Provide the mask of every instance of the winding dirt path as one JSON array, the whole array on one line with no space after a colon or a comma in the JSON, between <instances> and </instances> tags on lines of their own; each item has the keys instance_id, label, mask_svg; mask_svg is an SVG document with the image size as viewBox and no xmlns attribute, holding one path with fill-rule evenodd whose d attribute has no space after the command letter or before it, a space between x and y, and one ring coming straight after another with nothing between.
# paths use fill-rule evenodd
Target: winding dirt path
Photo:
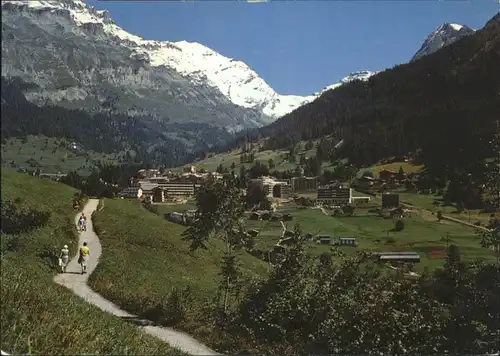
<instances>
[{"instance_id":1,"label":"winding dirt path","mask_svg":"<svg viewBox=\"0 0 500 356\"><path fill-rule=\"evenodd\" d=\"M99 201L98 199L90 199L83 210L88 219L87 224L87 231L81 232L79 240L79 247L83 242L87 242L90 250L90 254L86 274L81 274L81 269L78 263L78 256L73 257L67 267L67 273L58 275L54 277L54 282L64 286L73 291L75 294L106 312L125 319L135 320L137 324L147 324L147 321L142 320L135 315L129 313L119 308L114 304L92 290L87 284L88 279L90 275L96 268L102 251L102 248L98 237L94 231L91 219L92 214L97 208ZM145 332L162 340L174 347L186 353L193 355L220 355L185 333L177 331L171 328L148 325L137 326ZM77 223L80 213L75 218L75 225Z\"/></svg>"}]
</instances>

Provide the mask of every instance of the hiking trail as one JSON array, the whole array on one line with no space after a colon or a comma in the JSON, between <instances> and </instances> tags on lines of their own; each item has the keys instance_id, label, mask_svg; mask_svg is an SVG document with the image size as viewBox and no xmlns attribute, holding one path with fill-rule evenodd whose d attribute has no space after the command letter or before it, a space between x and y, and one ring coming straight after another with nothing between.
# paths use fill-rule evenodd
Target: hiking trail
<instances>
[{"instance_id":1,"label":"hiking trail","mask_svg":"<svg viewBox=\"0 0 500 356\"><path fill-rule=\"evenodd\" d=\"M66 287L82 298L87 302L96 306L106 312L121 318L130 320L135 322L141 330L171 345L171 346L191 355L220 355L199 342L189 335L171 328L149 325L146 324L151 323L140 318L121 309L111 302L92 290L87 283L90 274L94 271L98 264L102 249L99 239L94 230L91 218L99 203L99 199L90 199L85 206L83 211L87 217L87 230L79 233L79 247L83 242L87 242L90 252L86 274L80 274L81 268L78 262L78 255L74 256L70 261L67 267L67 273L63 274L59 274L54 277L54 282ZM80 213L75 216L75 225L77 224Z\"/></svg>"}]
</instances>

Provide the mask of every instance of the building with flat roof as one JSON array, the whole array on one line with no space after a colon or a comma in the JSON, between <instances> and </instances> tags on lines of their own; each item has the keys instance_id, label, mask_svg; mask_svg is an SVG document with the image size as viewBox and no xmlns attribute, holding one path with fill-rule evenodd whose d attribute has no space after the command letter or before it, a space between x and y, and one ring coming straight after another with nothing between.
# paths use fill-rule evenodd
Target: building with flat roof
<instances>
[{"instance_id":1,"label":"building with flat roof","mask_svg":"<svg viewBox=\"0 0 500 356\"><path fill-rule=\"evenodd\" d=\"M317 177L293 177L290 181L291 187L293 191L293 192L310 191L316 191L317 189L318 181Z\"/></svg>"},{"instance_id":2,"label":"building with flat roof","mask_svg":"<svg viewBox=\"0 0 500 356\"><path fill-rule=\"evenodd\" d=\"M273 197L278 198L285 199L289 198L292 192L291 186L287 184L283 184L279 183L281 184L275 184L273 187L273 191L272 193Z\"/></svg>"},{"instance_id":3,"label":"building with flat roof","mask_svg":"<svg viewBox=\"0 0 500 356\"><path fill-rule=\"evenodd\" d=\"M333 205L347 204L351 203L352 199L352 188L345 184L330 184L326 185L317 187L317 197L316 201L320 204Z\"/></svg>"},{"instance_id":4,"label":"building with flat roof","mask_svg":"<svg viewBox=\"0 0 500 356\"><path fill-rule=\"evenodd\" d=\"M394 262L415 263L420 263L420 255L416 252L412 252L400 251L398 252L380 252L372 254L377 258L379 262Z\"/></svg>"},{"instance_id":5,"label":"building with flat roof","mask_svg":"<svg viewBox=\"0 0 500 356\"><path fill-rule=\"evenodd\" d=\"M260 177L262 178L252 179L250 181L251 184L256 184L262 187L262 188L266 194L266 196L270 197L270 198L274 196L274 187L277 185L282 185L286 186L288 185L288 181L281 180L277 180L272 177ZM283 192L286 194L287 190L287 188L283 188ZM280 193L282 192L281 190L282 188L280 188Z\"/></svg>"},{"instance_id":6,"label":"building with flat roof","mask_svg":"<svg viewBox=\"0 0 500 356\"><path fill-rule=\"evenodd\" d=\"M197 190L200 186L200 184L197 184L192 181L188 179L178 179L180 180L170 181L160 186L166 190L167 196L193 196Z\"/></svg>"}]
</instances>

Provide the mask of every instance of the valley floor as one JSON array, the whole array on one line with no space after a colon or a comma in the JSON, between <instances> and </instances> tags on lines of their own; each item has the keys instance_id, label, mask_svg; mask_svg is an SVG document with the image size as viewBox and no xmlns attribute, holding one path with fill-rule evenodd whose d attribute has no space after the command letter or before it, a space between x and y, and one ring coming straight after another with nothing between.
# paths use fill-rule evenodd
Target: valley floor
<instances>
[{"instance_id":1,"label":"valley floor","mask_svg":"<svg viewBox=\"0 0 500 356\"><path fill-rule=\"evenodd\" d=\"M219 264L222 248L216 241L210 246L208 251L189 252L187 242L183 241L181 235L186 227L164 220L163 215L175 211L180 212L194 208L193 201L182 205L154 204L156 214L150 213L136 200L106 199L105 204L106 208L95 215L95 225L104 249L103 259L89 281L92 288L124 309L149 319L187 331L218 351L231 350L230 341L218 334L214 334L212 325L204 316L204 305L211 303L216 295L219 276ZM357 237L358 247L340 247L345 253L350 254L358 250L387 251L417 251L421 256L421 262L415 270L419 272L427 268L434 269L443 266L445 248L448 243L460 246L462 260L471 261L478 259L494 261L494 252L481 247L473 229L451 222L430 221L417 214L405 219L405 229L400 232L393 232L394 220L381 218L368 212L369 207L356 209L354 217L331 217L332 211L316 209L301 209L293 204L279 209L280 213L291 213L293 220L285 223L289 230L298 223L304 234ZM283 229L279 221L264 222L248 220L247 228L260 230L255 242L257 249L268 250L280 239ZM244 274L249 278L265 277L270 269L267 263L243 251L240 253ZM317 256L330 251L330 246L309 242L306 247L309 252Z\"/></svg>"}]
</instances>

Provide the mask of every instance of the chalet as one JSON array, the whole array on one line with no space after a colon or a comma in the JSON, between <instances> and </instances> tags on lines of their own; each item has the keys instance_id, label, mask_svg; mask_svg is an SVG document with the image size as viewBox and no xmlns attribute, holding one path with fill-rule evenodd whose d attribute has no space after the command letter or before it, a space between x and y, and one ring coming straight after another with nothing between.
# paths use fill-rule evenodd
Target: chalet
<instances>
[{"instance_id":1,"label":"chalet","mask_svg":"<svg viewBox=\"0 0 500 356\"><path fill-rule=\"evenodd\" d=\"M392 209L390 212L391 217L394 218L403 218L405 214L405 210L400 207L399 207Z\"/></svg>"},{"instance_id":2,"label":"chalet","mask_svg":"<svg viewBox=\"0 0 500 356\"><path fill-rule=\"evenodd\" d=\"M147 178L155 177L160 175L160 171L156 169L142 169L137 172L137 173L140 177Z\"/></svg>"},{"instance_id":3,"label":"chalet","mask_svg":"<svg viewBox=\"0 0 500 356\"><path fill-rule=\"evenodd\" d=\"M159 186L157 184L146 182L143 183L140 183L140 185L138 195L140 199L145 199L147 198L151 199L153 195L153 189Z\"/></svg>"},{"instance_id":4,"label":"chalet","mask_svg":"<svg viewBox=\"0 0 500 356\"><path fill-rule=\"evenodd\" d=\"M118 193L118 196L122 198L135 198L137 199L141 197L142 193L143 192L139 189L141 188L133 187L129 187L124 189Z\"/></svg>"},{"instance_id":5,"label":"chalet","mask_svg":"<svg viewBox=\"0 0 500 356\"><path fill-rule=\"evenodd\" d=\"M386 181L394 179L397 177L398 173L388 169L384 169L379 172L379 179L383 181Z\"/></svg>"},{"instance_id":6,"label":"chalet","mask_svg":"<svg viewBox=\"0 0 500 356\"><path fill-rule=\"evenodd\" d=\"M162 188L157 186L152 189L152 201L156 203L163 203L165 200L165 189Z\"/></svg>"},{"instance_id":7,"label":"chalet","mask_svg":"<svg viewBox=\"0 0 500 356\"><path fill-rule=\"evenodd\" d=\"M173 212L169 214L166 214L167 220L168 220L175 223L181 224L185 224L185 218L184 214L177 212Z\"/></svg>"},{"instance_id":8,"label":"chalet","mask_svg":"<svg viewBox=\"0 0 500 356\"><path fill-rule=\"evenodd\" d=\"M359 204L367 204L370 202L371 198L367 196L358 196L354 197L354 195L351 199L352 204L356 205Z\"/></svg>"},{"instance_id":9,"label":"chalet","mask_svg":"<svg viewBox=\"0 0 500 356\"><path fill-rule=\"evenodd\" d=\"M348 246L357 246L357 243L356 238L343 237L339 237L337 243L336 243L337 245Z\"/></svg>"}]
</instances>

